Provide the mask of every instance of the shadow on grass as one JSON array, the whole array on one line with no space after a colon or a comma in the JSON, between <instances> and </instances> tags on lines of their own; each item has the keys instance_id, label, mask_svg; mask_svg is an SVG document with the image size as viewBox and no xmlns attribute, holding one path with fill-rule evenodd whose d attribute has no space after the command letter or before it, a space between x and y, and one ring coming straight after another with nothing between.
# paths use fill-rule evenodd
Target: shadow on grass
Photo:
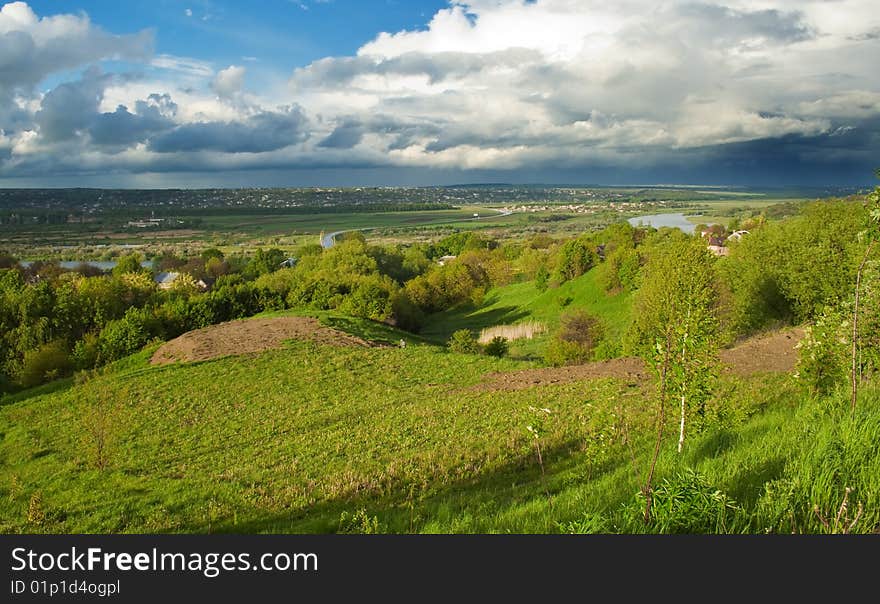
<instances>
[{"instance_id":1,"label":"shadow on grass","mask_svg":"<svg viewBox=\"0 0 880 604\"><path fill-rule=\"evenodd\" d=\"M766 483L779 478L783 475L786 463L786 459L780 455L763 460L759 464L745 469L739 473L731 480L728 492L736 501L747 509L753 509L757 501L764 492Z\"/></svg>"},{"instance_id":2,"label":"shadow on grass","mask_svg":"<svg viewBox=\"0 0 880 604\"><path fill-rule=\"evenodd\" d=\"M531 315L516 306L504 306L485 311L480 309L492 304L488 301L483 307L460 307L432 315L429 319L429 324L424 327L421 333L426 338L432 341L445 343L454 332L461 329L469 329L474 332L479 333L482 329L499 325L511 324Z\"/></svg>"},{"instance_id":3,"label":"shadow on grass","mask_svg":"<svg viewBox=\"0 0 880 604\"><path fill-rule=\"evenodd\" d=\"M69 389L74 385L74 381L73 377L69 377L61 379L39 386L18 392L4 395L0 398L0 407L20 402L36 397L65 391Z\"/></svg>"},{"instance_id":4,"label":"shadow on grass","mask_svg":"<svg viewBox=\"0 0 880 604\"><path fill-rule=\"evenodd\" d=\"M528 532L559 532L556 523L571 520L568 513L553 506L551 500L587 476L588 465L578 452L582 440L573 440L543 451L547 474L544 479L533 452L524 453L496 468L432 488L403 482L387 486L384 493L371 493L344 495L309 506L293 508L286 512L248 521L235 523L230 519L218 519L209 524L183 526L184 532L219 532L244 534L265 533L334 533L344 529L341 525L342 512L352 514L363 509L368 517L377 516L381 532L410 533L434 529L455 531L457 526L467 532L494 531L492 519L520 510L526 515L519 524L525 523L530 527ZM611 472L627 460L613 459L592 468L592 472ZM612 498L611 507L622 505L625 499ZM469 519L465 525L457 525L456 520ZM573 515L581 514L583 510L578 509Z\"/></svg>"},{"instance_id":5,"label":"shadow on grass","mask_svg":"<svg viewBox=\"0 0 880 604\"><path fill-rule=\"evenodd\" d=\"M373 320L333 315L325 315L320 317L320 322L325 325L372 342L397 345L402 338L408 345L421 344L434 344L422 337Z\"/></svg>"}]
</instances>

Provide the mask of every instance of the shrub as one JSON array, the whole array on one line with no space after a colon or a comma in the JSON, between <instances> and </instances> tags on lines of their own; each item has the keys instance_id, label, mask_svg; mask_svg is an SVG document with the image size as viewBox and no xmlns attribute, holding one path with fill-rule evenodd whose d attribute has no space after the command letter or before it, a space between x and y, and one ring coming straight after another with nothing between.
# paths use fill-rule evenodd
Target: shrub
<instances>
[{"instance_id":1,"label":"shrub","mask_svg":"<svg viewBox=\"0 0 880 604\"><path fill-rule=\"evenodd\" d=\"M633 532L645 531L663 534L707 534L728 533L736 530L743 510L734 500L710 484L706 478L693 470L688 469L669 479L665 479L653 489L651 523L644 525L645 494L641 493L637 494L634 501L626 507L626 520Z\"/></svg>"},{"instance_id":2,"label":"shrub","mask_svg":"<svg viewBox=\"0 0 880 604\"><path fill-rule=\"evenodd\" d=\"M590 353L577 343L562 340L555 336L549 343L545 350L544 359L547 364L558 367L566 365L584 363L590 360Z\"/></svg>"},{"instance_id":3,"label":"shrub","mask_svg":"<svg viewBox=\"0 0 880 604\"><path fill-rule=\"evenodd\" d=\"M65 375L72 369L72 364L64 344L58 341L45 344L34 350L27 351L24 355L19 381L23 387L29 388Z\"/></svg>"},{"instance_id":4,"label":"shrub","mask_svg":"<svg viewBox=\"0 0 880 604\"><path fill-rule=\"evenodd\" d=\"M159 330L155 320L149 310L129 309L122 319L109 322L101 332L99 338L99 362L104 363L117 360L138 351L149 342L153 336L153 332Z\"/></svg>"},{"instance_id":5,"label":"shrub","mask_svg":"<svg viewBox=\"0 0 880 604\"><path fill-rule=\"evenodd\" d=\"M542 292L546 291L548 287L549 283L550 273L546 266L542 265L537 269L535 276L535 286L538 292Z\"/></svg>"},{"instance_id":6,"label":"shrub","mask_svg":"<svg viewBox=\"0 0 880 604\"><path fill-rule=\"evenodd\" d=\"M71 360L77 369L82 370L94 368L97 364L99 356L99 336L95 333L86 333L82 340L77 341L71 353Z\"/></svg>"},{"instance_id":7,"label":"shrub","mask_svg":"<svg viewBox=\"0 0 880 604\"><path fill-rule=\"evenodd\" d=\"M562 314L560 318L560 328L548 346L545 352L545 360L548 364L556 366L585 362L590 360L597 342L601 337L601 327L597 319L581 309L573 309Z\"/></svg>"},{"instance_id":8,"label":"shrub","mask_svg":"<svg viewBox=\"0 0 880 604\"><path fill-rule=\"evenodd\" d=\"M597 281L607 293L615 293L621 291L631 291L635 286L640 266L640 260L638 252L634 248L618 247L609 253L606 259L598 268Z\"/></svg>"},{"instance_id":9,"label":"shrub","mask_svg":"<svg viewBox=\"0 0 880 604\"><path fill-rule=\"evenodd\" d=\"M424 319L424 315L420 309L410 300L405 290L400 290L392 296L391 301L393 312L395 325L400 328L416 333L418 332Z\"/></svg>"},{"instance_id":10,"label":"shrub","mask_svg":"<svg viewBox=\"0 0 880 604\"><path fill-rule=\"evenodd\" d=\"M561 282L573 279L587 272L594 265L596 258L595 253L592 251L590 243L583 239L574 239L563 244L560 250L558 273Z\"/></svg>"},{"instance_id":11,"label":"shrub","mask_svg":"<svg viewBox=\"0 0 880 604\"><path fill-rule=\"evenodd\" d=\"M454 332L448 342L448 347L450 351L463 354L478 354L480 351L480 346L475 335L469 329L462 329Z\"/></svg>"},{"instance_id":12,"label":"shrub","mask_svg":"<svg viewBox=\"0 0 880 604\"><path fill-rule=\"evenodd\" d=\"M501 336L496 336L485 346L484 351L486 355L492 356L500 358L506 355L509 349L508 340Z\"/></svg>"},{"instance_id":13,"label":"shrub","mask_svg":"<svg viewBox=\"0 0 880 604\"><path fill-rule=\"evenodd\" d=\"M812 395L827 393L836 385L844 380L847 374L847 331L850 325L836 310L826 309L813 325L806 328L805 337L798 344L798 359L796 377Z\"/></svg>"}]
</instances>

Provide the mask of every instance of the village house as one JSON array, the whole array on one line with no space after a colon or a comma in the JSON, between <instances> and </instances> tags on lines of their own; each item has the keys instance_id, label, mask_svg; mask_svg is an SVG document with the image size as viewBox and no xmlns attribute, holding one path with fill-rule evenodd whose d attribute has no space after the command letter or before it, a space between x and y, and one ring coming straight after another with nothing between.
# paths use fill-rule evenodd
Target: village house
<instances>
[{"instance_id":1,"label":"village house","mask_svg":"<svg viewBox=\"0 0 880 604\"><path fill-rule=\"evenodd\" d=\"M177 280L181 277L181 273L175 272L160 272L154 277L154 281L160 290L168 290L172 288ZM200 291L205 291L208 289L209 285L204 279L198 279L193 282Z\"/></svg>"}]
</instances>

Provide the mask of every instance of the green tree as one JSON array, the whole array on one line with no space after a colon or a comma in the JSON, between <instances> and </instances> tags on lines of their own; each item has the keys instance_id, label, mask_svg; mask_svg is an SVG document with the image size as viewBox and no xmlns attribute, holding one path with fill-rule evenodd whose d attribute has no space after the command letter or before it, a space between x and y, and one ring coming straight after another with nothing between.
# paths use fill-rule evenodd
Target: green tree
<instances>
[{"instance_id":1,"label":"green tree","mask_svg":"<svg viewBox=\"0 0 880 604\"><path fill-rule=\"evenodd\" d=\"M468 329L462 329L454 332L450 338L447 345L450 351L463 354L478 354L480 351L480 346L475 335Z\"/></svg>"},{"instance_id":2,"label":"green tree","mask_svg":"<svg viewBox=\"0 0 880 604\"><path fill-rule=\"evenodd\" d=\"M561 246L559 259L558 272L561 281L565 281L573 279L585 273L594 265L596 257L589 242L583 238L579 238L568 241Z\"/></svg>"},{"instance_id":3,"label":"green tree","mask_svg":"<svg viewBox=\"0 0 880 604\"><path fill-rule=\"evenodd\" d=\"M535 286L537 290L542 293L547 290L549 283L550 273L546 266L542 264L537 270L535 277Z\"/></svg>"},{"instance_id":4,"label":"green tree","mask_svg":"<svg viewBox=\"0 0 880 604\"><path fill-rule=\"evenodd\" d=\"M639 354L644 357L654 373L658 392L657 434L653 458L643 491L646 497L645 520L650 522L652 482L663 435L667 400L674 395L680 402L679 438L678 449L680 453L684 442L686 416L689 408L702 407L709 396L715 372L717 349L717 323L715 312L717 294L714 284L713 260L700 240L692 239L671 239L653 251L645 268L644 282L636 294L631 337Z\"/></svg>"},{"instance_id":5,"label":"green tree","mask_svg":"<svg viewBox=\"0 0 880 604\"><path fill-rule=\"evenodd\" d=\"M863 274L871 254L880 236L880 185L866 197L865 206L867 217L867 227L859 234L859 238L866 243L864 254L857 270L855 285L852 324L851 376L851 408L854 413L857 401L859 380L858 369L858 356L860 340L859 323L860 298ZM876 175L880 178L880 169Z\"/></svg>"},{"instance_id":6,"label":"green tree","mask_svg":"<svg viewBox=\"0 0 880 604\"><path fill-rule=\"evenodd\" d=\"M495 336L485 345L484 350L486 355L492 356L500 358L508 354L509 346L507 338L500 336Z\"/></svg>"},{"instance_id":7,"label":"green tree","mask_svg":"<svg viewBox=\"0 0 880 604\"><path fill-rule=\"evenodd\" d=\"M141 255L135 252L131 252L120 257L112 271L113 275L120 275L145 271L144 267L141 264L142 259Z\"/></svg>"},{"instance_id":8,"label":"green tree","mask_svg":"<svg viewBox=\"0 0 880 604\"><path fill-rule=\"evenodd\" d=\"M574 309L564 312L560 317L560 327L549 344L545 353L545 360L551 365L560 366L572 363L581 363L589 360L596 345L601 338L602 329L598 320L583 309Z\"/></svg>"}]
</instances>

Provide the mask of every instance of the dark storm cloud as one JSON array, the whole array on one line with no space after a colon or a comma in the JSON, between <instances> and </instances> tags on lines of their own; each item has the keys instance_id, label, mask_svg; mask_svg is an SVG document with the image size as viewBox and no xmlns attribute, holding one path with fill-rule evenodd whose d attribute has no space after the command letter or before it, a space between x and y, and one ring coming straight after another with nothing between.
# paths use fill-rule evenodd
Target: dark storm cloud
<instances>
[{"instance_id":1,"label":"dark storm cloud","mask_svg":"<svg viewBox=\"0 0 880 604\"><path fill-rule=\"evenodd\" d=\"M438 121L418 120L396 117L390 114L381 114L361 119L350 117L342 120L327 137L318 144L318 148L339 149L350 149L361 142L365 134L370 133L391 137L391 141L388 146L389 150L405 149L411 145L417 140L427 137L436 137L443 131L445 126Z\"/></svg>"},{"instance_id":2,"label":"dark storm cloud","mask_svg":"<svg viewBox=\"0 0 880 604\"><path fill-rule=\"evenodd\" d=\"M42 140L52 143L72 139L88 129L97 114L104 90L112 79L110 75L102 74L96 69L89 69L80 81L61 84L43 97L39 111L33 116L38 127Z\"/></svg>"},{"instance_id":3,"label":"dark storm cloud","mask_svg":"<svg viewBox=\"0 0 880 604\"><path fill-rule=\"evenodd\" d=\"M115 112L98 114L90 124L89 132L92 142L99 145L128 146L135 143L144 141L153 134L169 130L175 126L170 117L176 110L176 106L167 94L161 95L153 94L145 101L136 101L135 106L135 113L131 113L125 105L118 106Z\"/></svg>"},{"instance_id":4,"label":"dark storm cloud","mask_svg":"<svg viewBox=\"0 0 880 604\"><path fill-rule=\"evenodd\" d=\"M207 151L215 151L227 153L257 153L277 150L295 144L302 142L308 138L307 119L299 107L293 106L280 111L264 111L240 121L191 123L178 126L173 130L153 137L148 144L150 150L160 153Z\"/></svg>"},{"instance_id":5,"label":"dark storm cloud","mask_svg":"<svg viewBox=\"0 0 880 604\"><path fill-rule=\"evenodd\" d=\"M323 139L317 146L323 148L347 149L351 148L360 143L364 135L364 129L362 124L355 120L346 120L337 126L330 135Z\"/></svg>"},{"instance_id":6,"label":"dark storm cloud","mask_svg":"<svg viewBox=\"0 0 880 604\"><path fill-rule=\"evenodd\" d=\"M106 88L118 78L110 74L102 74L98 69L89 69L79 81L61 84L43 97L40 108L34 115L34 124L38 127L41 140L47 143L57 143L85 136L95 145L124 147L143 141L152 134L171 129L175 125L170 118L177 110L169 95L151 94L147 100L136 101L134 114L121 104L114 112L102 113L98 110Z\"/></svg>"}]
</instances>

